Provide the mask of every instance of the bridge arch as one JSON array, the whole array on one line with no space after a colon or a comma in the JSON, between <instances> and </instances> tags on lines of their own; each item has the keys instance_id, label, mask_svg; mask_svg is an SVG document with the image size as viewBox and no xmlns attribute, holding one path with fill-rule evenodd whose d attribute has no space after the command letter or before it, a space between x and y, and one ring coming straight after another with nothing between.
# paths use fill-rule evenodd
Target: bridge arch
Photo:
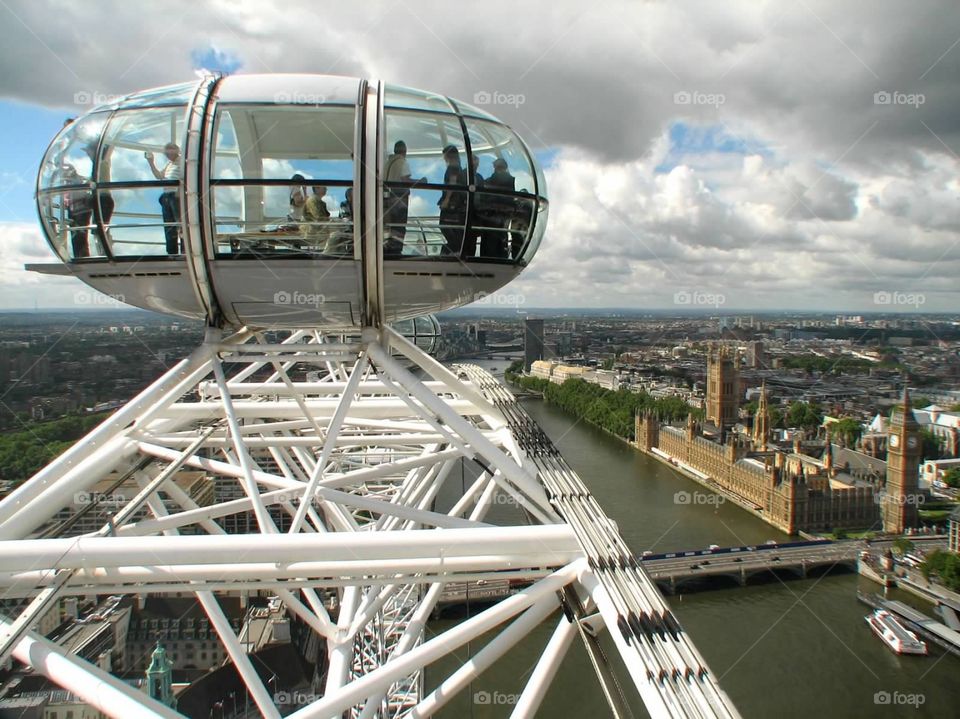
<instances>
[{"instance_id":1,"label":"bridge arch","mask_svg":"<svg viewBox=\"0 0 960 719\"><path fill-rule=\"evenodd\" d=\"M679 593L688 593L711 590L733 588L742 586L741 578L737 572L725 572L712 574L690 575L678 577L671 582L667 580L658 580L658 584L674 594Z\"/></svg>"}]
</instances>

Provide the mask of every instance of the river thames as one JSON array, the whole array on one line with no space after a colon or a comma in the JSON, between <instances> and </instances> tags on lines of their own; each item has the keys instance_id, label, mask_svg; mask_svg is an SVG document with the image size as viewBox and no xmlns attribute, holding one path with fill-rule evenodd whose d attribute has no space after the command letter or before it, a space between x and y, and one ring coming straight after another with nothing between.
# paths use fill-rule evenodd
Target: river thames
<instances>
[{"instance_id":1,"label":"river thames","mask_svg":"<svg viewBox=\"0 0 960 719\"><path fill-rule=\"evenodd\" d=\"M736 587L667 596L668 603L745 719L897 717L957 717L960 711L960 660L932 645L929 657L898 657L870 632L863 618L870 610L856 599L857 589L876 593L880 587L849 573ZM616 521L626 542L638 556L645 550L659 552L785 540L787 536L729 502L712 499L701 486L598 429L538 399L524 399L523 404L591 490L607 514ZM555 615L490 669L445 708L442 717L506 717L557 620ZM602 717L611 714L583 647L574 641L538 717ZM894 591L891 596L931 613L931 605ZM426 675L429 690L450 665L440 665ZM476 361L499 376L507 361ZM636 717L647 716L639 700L629 701ZM612 642L604 643L613 664L620 664ZM461 662L481 646L475 642L461 651ZM438 630L457 620L453 616L430 624ZM632 694L627 682L623 693Z\"/></svg>"}]
</instances>

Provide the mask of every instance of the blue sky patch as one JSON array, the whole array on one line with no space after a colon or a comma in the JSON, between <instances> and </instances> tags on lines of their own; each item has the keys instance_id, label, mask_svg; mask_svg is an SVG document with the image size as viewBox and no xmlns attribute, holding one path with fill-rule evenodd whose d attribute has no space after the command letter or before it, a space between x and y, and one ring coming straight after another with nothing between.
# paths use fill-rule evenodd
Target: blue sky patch
<instances>
[{"instance_id":1,"label":"blue sky patch","mask_svg":"<svg viewBox=\"0 0 960 719\"><path fill-rule=\"evenodd\" d=\"M669 133L670 147L668 153L654 171L665 174L682 162L686 157L719 153L724 154L752 155L759 154L767 157L772 154L768 148L759 142L749 139L734 136L722 125L693 125L682 122L676 122L670 125Z\"/></svg>"},{"instance_id":2,"label":"blue sky patch","mask_svg":"<svg viewBox=\"0 0 960 719\"><path fill-rule=\"evenodd\" d=\"M241 68L244 63L234 53L211 46L209 47L195 50L191 52L191 60L195 69L203 69L213 71L222 72L227 74L234 73Z\"/></svg>"},{"instance_id":3,"label":"blue sky patch","mask_svg":"<svg viewBox=\"0 0 960 719\"><path fill-rule=\"evenodd\" d=\"M42 158L49 144L63 125L66 118L76 116L81 113L67 109L53 109L6 100L0 100L0 136L14 140L4 144L2 165L0 165L0 222L35 222L37 217L33 197L36 179Z\"/></svg>"}]
</instances>

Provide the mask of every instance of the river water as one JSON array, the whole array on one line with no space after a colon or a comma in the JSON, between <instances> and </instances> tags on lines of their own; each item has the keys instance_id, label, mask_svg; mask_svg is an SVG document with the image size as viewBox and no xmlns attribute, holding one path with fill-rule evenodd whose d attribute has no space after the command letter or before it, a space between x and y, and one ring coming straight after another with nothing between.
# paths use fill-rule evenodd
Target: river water
<instances>
[{"instance_id":1,"label":"river water","mask_svg":"<svg viewBox=\"0 0 960 719\"><path fill-rule=\"evenodd\" d=\"M900 717L960 717L960 660L932 645L929 657L897 657L870 632L863 618L871 610L856 599L857 589L876 593L878 586L853 574L834 574L803 580L773 581L760 585L697 592L666 597L680 621L745 719ZM702 487L600 430L538 399L527 399L523 406L546 432L618 526L629 547L638 555L646 550L665 551L757 543L786 537L754 516L729 503L711 501ZM511 707L558 619L555 615L450 703L441 717L509 717ZM575 640L538 716L549 717L606 717L610 712L583 647ZM445 661L426 674L428 690L456 664ZM931 606L897 591L890 594L930 614ZM476 361L499 375L506 361ZM459 653L462 663L483 644L476 641ZM631 696L629 704L637 717L647 716L640 702ZM457 620L453 616L430 624L438 632ZM606 643L610 657L618 663L612 643Z\"/></svg>"}]
</instances>

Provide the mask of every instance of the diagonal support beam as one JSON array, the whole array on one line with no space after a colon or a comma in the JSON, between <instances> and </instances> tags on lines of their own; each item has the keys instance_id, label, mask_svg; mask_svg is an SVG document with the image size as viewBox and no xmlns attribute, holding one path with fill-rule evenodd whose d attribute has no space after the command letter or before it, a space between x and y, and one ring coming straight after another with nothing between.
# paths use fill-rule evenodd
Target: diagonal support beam
<instances>
[{"instance_id":1,"label":"diagonal support beam","mask_svg":"<svg viewBox=\"0 0 960 719\"><path fill-rule=\"evenodd\" d=\"M560 617L557 626L529 677L511 715L511 719L530 719L536 715L551 683L577 632L576 626L565 615Z\"/></svg>"},{"instance_id":2,"label":"diagonal support beam","mask_svg":"<svg viewBox=\"0 0 960 719\"><path fill-rule=\"evenodd\" d=\"M326 434L319 459L301 497L297 512L289 529L289 533L298 533L316 490L335 445L335 440L350 408L356 389L364 375L367 365L367 360L365 356L361 356L353 367L351 376L330 421Z\"/></svg>"},{"instance_id":3,"label":"diagonal support beam","mask_svg":"<svg viewBox=\"0 0 960 719\"><path fill-rule=\"evenodd\" d=\"M546 596L553 594L574 579L580 559L522 591L508 598L398 657L389 661L372 672L357 679L349 685L326 695L316 702L290 715L295 719L318 719L336 716L357 703L366 699L375 692L384 691L395 682L413 672L421 669L473 639L532 606Z\"/></svg>"},{"instance_id":4,"label":"diagonal support beam","mask_svg":"<svg viewBox=\"0 0 960 719\"><path fill-rule=\"evenodd\" d=\"M52 642L31 632L20 638L13 651L13 656L60 686L74 693L87 704L116 719L183 719L183 715L164 705L134 687L93 665L65 652ZM0 628L8 628L10 623L0 617Z\"/></svg>"}]
</instances>

